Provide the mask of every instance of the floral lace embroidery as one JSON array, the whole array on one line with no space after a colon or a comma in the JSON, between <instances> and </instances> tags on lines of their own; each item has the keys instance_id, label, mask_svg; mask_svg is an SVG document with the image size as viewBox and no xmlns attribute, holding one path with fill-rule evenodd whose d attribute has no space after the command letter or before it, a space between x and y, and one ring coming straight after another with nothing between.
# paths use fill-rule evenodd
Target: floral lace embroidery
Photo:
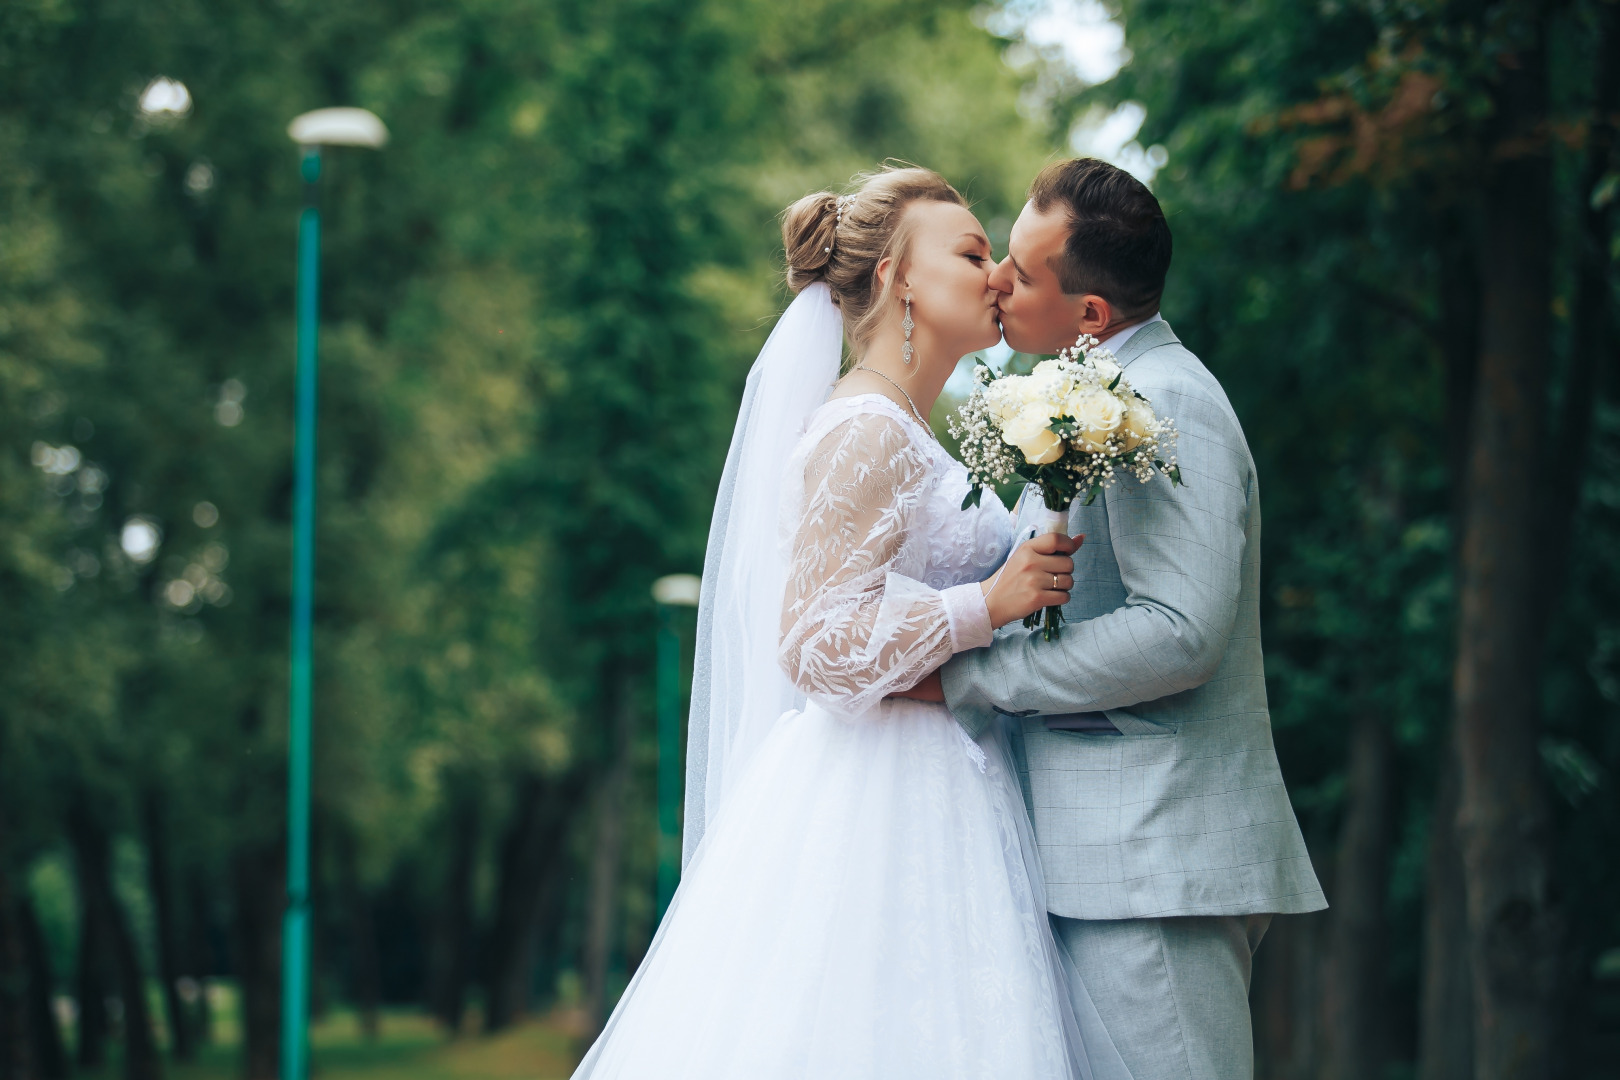
<instances>
[{"instance_id":1,"label":"floral lace embroidery","mask_svg":"<svg viewBox=\"0 0 1620 1080\"><path fill-rule=\"evenodd\" d=\"M779 662L797 687L826 707L854 715L867 711L889 694L909 688L951 655L949 620L939 590L984 578L1005 557L1010 541L1011 521L1000 504L963 512L959 504L968 487L964 468L886 398L869 395L831 401L812 419L795 461L802 457L803 497L788 500L793 527L781 629Z\"/></svg>"}]
</instances>

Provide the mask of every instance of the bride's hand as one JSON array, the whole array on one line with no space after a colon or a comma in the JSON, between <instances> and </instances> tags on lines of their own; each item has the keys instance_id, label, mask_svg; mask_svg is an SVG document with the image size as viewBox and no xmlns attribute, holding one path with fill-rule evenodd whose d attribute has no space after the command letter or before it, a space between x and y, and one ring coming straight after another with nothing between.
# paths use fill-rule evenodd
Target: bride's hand
<instances>
[{"instance_id":1,"label":"bride's hand","mask_svg":"<svg viewBox=\"0 0 1620 1080\"><path fill-rule=\"evenodd\" d=\"M996 574L981 584L992 626L997 628L1051 606L1060 606L1068 602L1073 584L1073 560L1070 554L1079 548L1084 538L1083 534L1073 538L1060 534L1043 534L1025 542L1016 549Z\"/></svg>"}]
</instances>

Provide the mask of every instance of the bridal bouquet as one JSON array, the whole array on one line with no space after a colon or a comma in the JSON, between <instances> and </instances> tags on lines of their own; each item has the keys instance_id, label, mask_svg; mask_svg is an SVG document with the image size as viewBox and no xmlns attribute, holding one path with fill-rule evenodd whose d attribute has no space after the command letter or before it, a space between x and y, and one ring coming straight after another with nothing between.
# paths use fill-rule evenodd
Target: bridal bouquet
<instances>
[{"instance_id":1,"label":"bridal bouquet","mask_svg":"<svg viewBox=\"0 0 1620 1080\"><path fill-rule=\"evenodd\" d=\"M1172 449L1176 435L1173 420L1157 418L1149 401L1130 386L1114 356L1086 334L1075 345L1038 364L1028 375L997 375L981 360L975 372L977 386L948 422L951 435L958 439L972 485L962 507L977 506L985 487L1018 476L1040 489L1045 509L1039 532L1066 532L1070 505L1083 494L1087 506L1123 472L1146 484L1159 471L1175 486L1183 483ZM1050 607L1025 619L1026 628L1042 627L1045 640L1057 638L1063 618L1060 607Z\"/></svg>"}]
</instances>

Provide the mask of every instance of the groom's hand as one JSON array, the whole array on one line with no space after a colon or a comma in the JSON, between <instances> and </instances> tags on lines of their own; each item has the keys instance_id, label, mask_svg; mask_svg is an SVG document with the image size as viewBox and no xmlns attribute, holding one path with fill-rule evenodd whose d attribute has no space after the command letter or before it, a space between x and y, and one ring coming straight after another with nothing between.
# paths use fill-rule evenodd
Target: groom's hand
<instances>
[{"instance_id":1,"label":"groom's hand","mask_svg":"<svg viewBox=\"0 0 1620 1080\"><path fill-rule=\"evenodd\" d=\"M890 697L903 698L922 701L943 703L945 699L940 673L938 669L928 674L918 683L908 690L889 695Z\"/></svg>"}]
</instances>

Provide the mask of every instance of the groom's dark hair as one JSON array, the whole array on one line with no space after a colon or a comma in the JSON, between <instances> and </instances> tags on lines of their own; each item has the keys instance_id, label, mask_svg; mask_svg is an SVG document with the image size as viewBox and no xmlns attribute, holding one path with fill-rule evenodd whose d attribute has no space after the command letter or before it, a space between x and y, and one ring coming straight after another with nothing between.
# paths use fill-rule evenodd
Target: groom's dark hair
<instances>
[{"instance_id":1,"label":"groom's dark hair","mask_svg":"<svg viewBox=\"0 0 1620 1080\"><path fill-rule=\"evenodd\" d=\"M1030 190L1030 199L1037 212L1044 213L1060 205L1068 216L1069 234L1061 255L1051 257L1050 264L1065 295L1094 294L1106 299L1125 318L1148 317L1158 309L1172 255L1172 237L1158 200L1144 184L1118 167L1094 158L1078 158L1052 164L1039 173Z\"/></svg>"}]
</instances>

